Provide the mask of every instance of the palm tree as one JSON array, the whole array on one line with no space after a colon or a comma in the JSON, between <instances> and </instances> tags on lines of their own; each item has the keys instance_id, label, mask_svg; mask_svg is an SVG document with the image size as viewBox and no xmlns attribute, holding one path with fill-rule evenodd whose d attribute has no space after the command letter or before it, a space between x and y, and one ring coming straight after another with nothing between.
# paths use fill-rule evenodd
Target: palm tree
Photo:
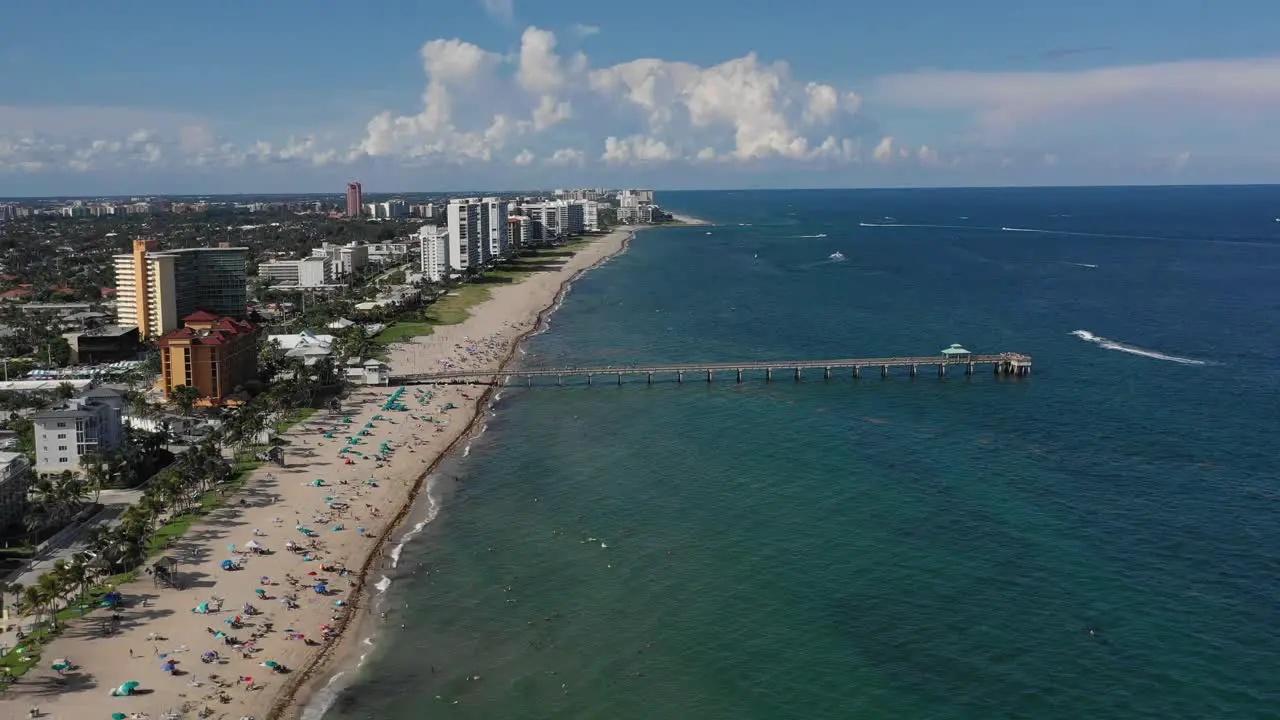
<instances>
[{"instance_id":1,"label":"palm tree","mask_svg":"<svg viewBox=\"0 0 1280 720\"><path fill-rule=\"evenodd\" d=\"M93 494L93 503L97 504L100 498L101 490L111 482L111 472L110 459L102 453L95 451L86 454L81 457L81 467L84 472L84 482L86 486Z\"/></svg>"},{"instance_id":2,"label":"palm tree","mask_svg":"<svg viewBox=\"0 0 1280 720\"><path fill-rule=\"evenodd\" d=\"M194 408L195 402L200 398L200 393L198 389L189 385L179 385L170 389L170 398L180 409L184 416L189 416Z\"/></svg>"}]
</instances>

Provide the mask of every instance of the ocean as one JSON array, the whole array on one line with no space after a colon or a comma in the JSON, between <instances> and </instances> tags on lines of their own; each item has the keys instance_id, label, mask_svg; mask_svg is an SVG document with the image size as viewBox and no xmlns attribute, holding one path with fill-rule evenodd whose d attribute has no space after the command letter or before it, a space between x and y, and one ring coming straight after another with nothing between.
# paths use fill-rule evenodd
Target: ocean
<instances>
[{"instance_id":1,"label":"ocean","mask_svg":"<svg viewBox=\"0 0 1280 720\"><path fill-rule=\"evenodd\" d=\"M1020 352L1035 358L1030 378L898 373L890 377L754 375L693 381L505 388L470 452L443 464L417 517L434 516L404 548L381 603L388 617L324 719L701 719L1275 718L1280 697L1280 496L1276 468L1280 408L1280 187L660 192L662 205L718 224L643 231L626 253L580 279L544 332L525 345L528 367L935 354L953 342L980 353Z\"/></svg>"}]
</instances>

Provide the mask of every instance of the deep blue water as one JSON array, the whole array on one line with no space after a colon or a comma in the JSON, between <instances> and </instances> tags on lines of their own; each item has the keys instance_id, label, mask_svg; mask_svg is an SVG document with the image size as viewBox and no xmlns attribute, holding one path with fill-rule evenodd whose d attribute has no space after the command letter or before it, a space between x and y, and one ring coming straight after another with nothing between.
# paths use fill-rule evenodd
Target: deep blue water
<instances>
[{"instance_id":1,"label":"deep blue water","mask_svg":"<svg viewBox=\"0 0 1280 720\"><path fill-rule=\"evenodd\" d=\"M1280 697L1280 545L1275 434L1280 425L1280 188L1165 188L662 193L658 202L721 225L645 231L625 254L579 281L547 331L527 344L530 366L931 354L956 341L977 352L1017 351L1034 356L1033 377L863 377L698 382L505 389L486 433L433 486L443 512L405 551L388 597L390 632L328 718L807 718L1275 718Z\"/></svg>"}]
</instances>

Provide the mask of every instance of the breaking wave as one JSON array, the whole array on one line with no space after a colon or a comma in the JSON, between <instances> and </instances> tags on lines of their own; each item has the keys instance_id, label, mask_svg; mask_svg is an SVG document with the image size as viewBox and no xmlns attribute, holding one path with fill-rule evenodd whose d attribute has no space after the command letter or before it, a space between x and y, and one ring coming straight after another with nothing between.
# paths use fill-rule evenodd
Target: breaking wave
<instances>
[{"instance_id":1,"label":"breaking wave","mask_svg":"<svg viewBox=\"0 0 1280 720\"><path fill-rule=\"evenodd\" d=\"M1187 365L1208 365L1205 361L1198 360L1172 355L1130 345L1096 335L1087 330L1075 330L1071 334L1087 342L1093 343L1105 349L1118 351L1149 358L1167 361Z\"/></svg>"}]
</instances>

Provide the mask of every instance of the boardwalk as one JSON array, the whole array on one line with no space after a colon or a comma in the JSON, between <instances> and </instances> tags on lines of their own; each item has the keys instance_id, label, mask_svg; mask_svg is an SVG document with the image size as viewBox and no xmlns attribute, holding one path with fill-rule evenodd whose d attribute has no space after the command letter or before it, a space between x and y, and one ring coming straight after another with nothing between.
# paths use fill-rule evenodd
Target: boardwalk
<instances>
[{"instance_id":1,"label":"boardwalk","mask_svg":"<svg viewBox=\"0 0 1280 720\"><path fill-rule=\"evenodd\" d=\"M399 385L440 383L502 384L512 380L522 380L531 386L534 378L556 378L557 384L562 384L566 378L585 378L589 385L599 376L622 383L624 376L643 376L650 385L656 376L684 382L687 377L713 382L718 374L733 374L737 382L743 382L744 373L762 374L765 381L772 381L776 371L790 372L796 380L802 379L806 371L821 371L823 379L831 379L833 372L843 371L855 378L863 377L864 372L878 373L882 377L889 377L894 370L905 370L914 378L922 367L935 370L939 376L946 376L949 368L971 375L979 368L991 368L996 375L1025 376L1031 373L1031 357L1016 353L1003 353L988 355L968 355L802 360L767 362L756 361L623 366L467 370L395 376L389 379L390 384Z\"/></svg>"}]
</instances>

